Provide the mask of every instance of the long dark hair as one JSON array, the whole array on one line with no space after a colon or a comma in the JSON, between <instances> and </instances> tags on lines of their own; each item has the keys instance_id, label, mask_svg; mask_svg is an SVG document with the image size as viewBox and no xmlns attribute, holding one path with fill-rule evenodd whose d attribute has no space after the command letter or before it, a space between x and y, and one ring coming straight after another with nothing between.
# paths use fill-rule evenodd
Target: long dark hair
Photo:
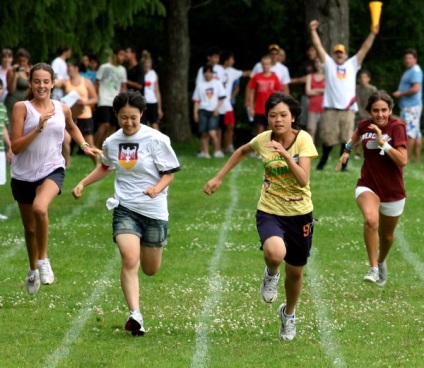
<instances>
[{"instance_id":1,"label":"long dark hair","mask_svg":"<svg viewBox=\"0 0 424 368\"><path fill-rule=\"evenodd\" d=\"M53 84L55 79L54 76L54 71L50 65L46 63L41 62L36 64L30 69L28 81L31 84L33 77L34 72L38 70L44 70L50 73ZM34 97L34 95L30 86L26 94L25 99L28 100L32 100Z\"/></svg>"}]
</instances>

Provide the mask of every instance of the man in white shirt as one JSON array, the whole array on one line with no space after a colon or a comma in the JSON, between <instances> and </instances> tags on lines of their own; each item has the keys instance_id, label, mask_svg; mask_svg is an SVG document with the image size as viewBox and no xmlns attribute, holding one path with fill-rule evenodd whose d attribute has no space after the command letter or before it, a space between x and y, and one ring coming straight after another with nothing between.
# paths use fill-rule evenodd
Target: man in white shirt
<instances>
[{"instance_id":1,"label":"man in white shirt","mask_svg":"<svg viewBox=\"0 0 424 368\"><path fill-rule=\"evenodd\" d=\"M58 56L52 61L51 66L55 73L55 83L62 84L61 82L69 80L69 77L67 69L67 61L72 55L72 50L68 47L59 50ZM55 87L52 92L52 99L59 100L64 96L64 92L62 88Z\"/></svg>"},{"instance_id":2,"label":"man in white shirt","mask_svg":"<svg viewBox=\"0 0 424 368\"><path fill-rule=\"evenodd\" d=\"M317 31L319 24L317 20L311 20L310 25L312 42L318 53L318 57L324 65L325 81L324 102L323 102L325 110L321 118L320 127L320 137L323 144L323 152L316 170L322 170L327 162L333 146L341 143L341 152L343 152L345 145L353 134L355 117L355 113L358 109L356 102L356 75L366 55L371 48L379 29L372 29L368 36L356 54L348 59L345 46L340 44L334 46L332 57L326 53ZM342 166L342 171L347 171L347 163Z\"/></svg>"}]
</instances>

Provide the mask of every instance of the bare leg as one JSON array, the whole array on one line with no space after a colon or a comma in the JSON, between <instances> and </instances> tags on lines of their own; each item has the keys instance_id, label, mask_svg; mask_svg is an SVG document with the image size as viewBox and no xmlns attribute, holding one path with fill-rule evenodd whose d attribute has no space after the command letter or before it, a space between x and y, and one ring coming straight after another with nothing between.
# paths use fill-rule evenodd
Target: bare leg
<instances>
[{"instance_id":1,"label":"bare leg","mask_svg":"<svg viewBox=\"0 0 424 368\"><path fill-rule=\"evenodd\" d=\"M391 217L380 214L380 250L378 260L379 264L385 261L393 244L394 240L394 232L398 222L400 216L395 217Z\"/></svg>"},{"instance_id":2,"label":"bare leg","mask_svg":"<svg viewBox=\"0 0 424 368\"><path fill-rule=\"evenodd\" d=\"M377 257L378 259L379 237L379 208L380 202L379 198L376 194L372 192L366 191L359 195L357 199L357 203L363 215L364 219L364 227L363 231L364 239L368 255L369 261L371 267L378 267Z\"/></svg>"},{"instance_id":3,"label":"bare leg","mask_svg":"<svg viewBox=\"0 0 424 368\"><path fill-rule=\"evenodd\" d=\"M213 143L214 147L214 152L220 151L220 141L218 137L218 133L217 130L210 130L209 132L209 136L211 139Z\"/></svg>"},{"instance_id":4,"label":"bare leg","mask_svg":"<svg viewBox=\"0 0 424 368\"><path fill-rule=\"evenodd\" d=\"M233 145L234 129L234 125L230 125L228 126L227 126L225 131L224 134L224 152L227 153L230 151L230 146Z\"/></svg>"},{"instance_id":5,"label":"bare leg","mask_svg":"<svg viewBox=\"0 0 424 368\"><path fill-rule=\"evenodd\" d=\"M208 133L202 133L201 140L201 149L205 154L209 154L209 137Z\"/></svg>"},{"instance_id":6,"label":"bare leg","mask_svg":"<svg viewBox=\"0 0 424 368\"><path fill-rule=\"evenodd\" d=\"M116 236L116 241L122 258L121 279L121 285L123 293L130 311L134 311L139 309L139 283L138 272L140 265L141 246L139 237L133 234L120 234Z\"/></svg>"},{"instance_id":7,"label":"bare leg","mask_svg":"<svg viewBox=\"0 0 424 368\"><path fill-rule=\"evenodd\" d=\"M281 237L276 236L272 236L265 241L263 245L263 249L264 259L269 271L270 275L276 275L279 271L279 266L283 261L286 255L286 247L284 241Z\"/></svg>"},{"instance_id":8,"label":"bare leg","mask_svg":"<svg viewBox=\"0 0 424 368\"><path fill-rule=\"evenodd\" d=\"M302 286L303 280L303 267L295 266L290 265L286 263L285 268L286 276L285 280L286 300L286 304L285 313L288 315L294 314L296 305L298 301L300 294Z\"/></svg>"},{"instance_id":9,"label":"bare leg","mask_svg":"<svg viewBox=\"0 0 424 368\"><path fill-rule=\"evenodd\" d=\"M422 140L421 138L420 138L419 138L415 140L415 161L416 163L420 163L421 159Z\"/></svg>"}]
</instances>

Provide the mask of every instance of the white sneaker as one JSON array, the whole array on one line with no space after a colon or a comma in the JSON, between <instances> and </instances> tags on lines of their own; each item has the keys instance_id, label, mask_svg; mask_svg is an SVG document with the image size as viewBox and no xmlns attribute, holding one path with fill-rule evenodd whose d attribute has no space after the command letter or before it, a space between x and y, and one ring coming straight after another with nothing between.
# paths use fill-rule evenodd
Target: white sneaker
<instances>
[{"instance_id":1,"label":"white sneaker","mask_svg":"<svg viewBox=\"0 0 424 368\"><path fill-rule=\"evenodd\" d=\"M377 282L375 283L380 286L384 286L387 281L388 276L388 272L386 262L385 260L383 263L379 263L378 266L378 272L379 278Z\"/></svg>"},{"instance_id":2,"label":"white sneaker","mask_svg":"<svg viewBox=\"0 0 424 368\"><path fill-rule=\"evenodd\" d=\"M272 303L276 300L278 293L277 287L280 276L280 273L279 273L275 275L271 276L268 274L267 267L265 267L265 269L262 284L261 282L260 292L264 301L268 303Z\"/></svg>"},{"instance_id":3,"label":"white sneaker","mask_svg":"<svg viewBox=\"0 0 424 368\"><path fill-rule=\"evenodd\" d=\"M213 155L214 157L215 158L221 158L225 157L224 153L221 151L216 151L216 153L215 151Z\"/></svg>"},{"instance_id":4,"label":"white sneaker","mask_svg":"<svg viewBox=\"0 0 424 368\"><path fill-rule=\"evenodd\" d=\"M7 216L0 213L0 220L6 220L9 218Z\"/></svg>"},{"instance_id":5,"label":"white sneaker","mask_svg":"<svg viewBox=\"0 0 424 368\"><path fill-rule=\"evenodd\" d=\"M373 269L375 268L370 267L368 271L364 277L364 281L367 281L375 283L379 280L379 273L378 269Z\"/></svg>"},{"instance_id":6,"label":"white sneaker","mask_svg":"<svg viewBox=\"0 0 424 368\"><path fill-rule=\"evenodd\" d=\"M46 258L46 259L38 261L38 268L40 275L41 283L44 285L48 285L54 283L54 274L52 269L48 258Z\"/></svg>"},{"instance_id":7,"label":"white sneaker","mask_svg":"<svg viewBox=\"0 0 424 368\"><path fill-rule=\"evenodd\" d=\"M284 311L286 306L287 305L283 304L279 306L278 313L281 320L280 333L280 338L283 340L293 340L296 334L295 316L291 317L287 317L284 313Z\"/></svg>"},{"instance_id":8,"label":"white sneaker","mask_svg":"<svg viewBox=\"0 0 424 368\"><path fill-rule=\"evenodd\" d=\"M27 290L29 294L36 294L40 287L40 279L39 270L37 269L33 271L29 269L26 279L26 284Z\"/></svg>"},{"instance_id":9,"label":"white sneaker","mask_svg":"<svg viewBox=\"0 0 424 368\"><path fill-rule=\"evenodd\" d=\"M125 326L125 330L130 331L133 336L142 336L145 334L144 323L143 318L139 310L135 312L131 313L126 322Z\"/></svg>"},{"instance_id":10,"label":"white sneaker","mask_svg":"<svg viewBox=\"0 0 424 368\"><path fill-rule=\"evenodd\" d=\"M210 153L206 153L202 151L200 151L197 155L198 158L206 158L208 159L212 157L208 154Z\"/></svg>"}]
</instances>

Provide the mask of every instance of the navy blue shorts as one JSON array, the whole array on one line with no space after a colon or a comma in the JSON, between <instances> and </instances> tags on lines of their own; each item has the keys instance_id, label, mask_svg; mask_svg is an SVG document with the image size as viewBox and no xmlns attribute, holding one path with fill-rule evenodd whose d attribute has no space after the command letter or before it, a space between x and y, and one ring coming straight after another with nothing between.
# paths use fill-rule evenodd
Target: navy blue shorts
<instances>
[{"instance_id":1,"label":"navy blue shorts","mask_svg":"<svg viewBox=\"0 0 424 368\"><path fill-rule=\"evenodd\" d=\"M257 210L256 218L257 228L260 237L261 245L261 250L265 241L272 236L276 236L280 237L284 240L286 248L286 255L284 261L293 266L304 266L307 262L312 244L313 228L313 219L312 212L304 215L292 216L282 216L270 214L259 210Z\"/></svg>"},{"instance_id":2,"label":"navy blue shorts","mask_svg":"<svg viewBox=\"0 0 424 368\"><path fill-rule=\"evenodd\" d=\"M139 237L141 245L148 247L164 247L167 243L167 221L149 218L126 208L126 207L119 205L114 209L113 216L113 239L116 243L116 236L120 234L133 234Z\"/></svg>"},{"instance_id":3,"label":"navy blue shorts","mask_svg":"<svg viewBox=\"0 0 424 368\"><path fill-rule=\"evenodd\" d=\"M64 181L65 175L65 169L60 167L55 170L44 178L34 182L23 181L12 178L11 181L11 185L12 193L14 198L18 203L27 204L32 204L36 196L36 191L37 187L41 185L47 179L54 181L59 187L59 194L61 194L61 189Z\"/></svg>"}]
</instances>

